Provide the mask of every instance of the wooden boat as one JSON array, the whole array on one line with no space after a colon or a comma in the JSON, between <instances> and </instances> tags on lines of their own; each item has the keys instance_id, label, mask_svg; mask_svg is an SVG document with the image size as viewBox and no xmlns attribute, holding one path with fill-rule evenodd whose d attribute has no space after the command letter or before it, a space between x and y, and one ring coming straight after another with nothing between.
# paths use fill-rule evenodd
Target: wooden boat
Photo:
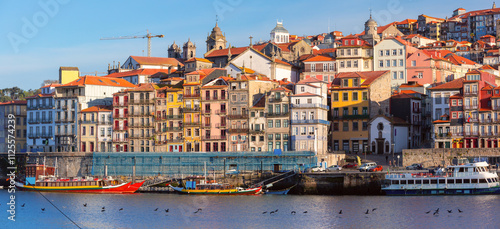
<instances>
[{"instance_id":1,"label":"wooden boat","mask_svg":"<svg viewBox=\"0 0 500 229\"><path fill-rule=\"evenodd\" d=\"M34 185L29 183L24 183L16 182L16 187L22 190L29 191L59 192L87 193L109 193L113 194L132 193L136 192L142 185L145 181L138 183L132 184L131 182L125 183L126 182L121 183L116 180L100 179L72 179L74 180L66 179L48 179L44 180L36 181Z\"/></svg>"},{"instance_id":2,"label":"wooden boat","mask_svg":"<svg viewBox=\"0 0 500 229\"><path fill-rule=\"evenodd\" d=\"M239 187L232 187L228 184L209 183L211 184L202 184L187 188L170 186L173 190L179 193L184 194L198 194L219 195L251 195L260 193L262 191L262 187L250 188L247 189Z\"/></svg>"},{"instance_id":3,"label":"wooden boat","mask_svg":"<svg viewBox=\"0 0 500 229\"><path fill-rule=\"evenodd\" d=\"M26 165L26 177L24 182L15 182L15 186L21 190L30 191L59 192L88 193L111 193L115 194L126 193L135 193L144 182L132 184L131 182L121 182L110 177L101 179L92 177L68 178L56 178L55 173L56 167L47 167L44 165Z\"/></svg>"}]
</instances>

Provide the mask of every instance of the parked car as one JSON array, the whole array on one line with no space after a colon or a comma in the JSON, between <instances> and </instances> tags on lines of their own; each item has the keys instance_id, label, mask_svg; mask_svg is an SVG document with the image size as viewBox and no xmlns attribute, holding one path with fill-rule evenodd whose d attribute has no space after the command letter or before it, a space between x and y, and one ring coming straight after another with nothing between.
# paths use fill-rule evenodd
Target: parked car
<instances>
[{"instance_id":1,"label":"parked car","mask_svg":"<svg viewBox=\"0 0 500 229\"><path fill-rule=\"evenodd\" d=\"M311 167L308 171L313 172L323 172L326 170L321 166L313 166L315 167Z\"/></svg>"},{"instance_id":2,"label":"parked car","mask_svg":"<svg viewBox=\"0 0 500 229\"><path fill-rule=\"evenodd\" d=\"M382 171L383 169L384 168L380 165L375 166L377 167L373 167L369 169L369 172L373 172Z\"/></svg>"},{"instance_id":3,"label":"parked car","mask_svg":"<svg viewBox=\"0 0 500 229\"><path fill-rule=\"evenodd\" d=\"M359 165L356 163L350 163L343 165L342 168L355 168Z\"/></svg>"},{"instance_id":4,"label":"parked car","mask_svg":"<svg viewBox=\"0 0 500 229\"><path fill-rule=\"evenodd\" d=\"M333 165L331 166L327 168L326 167L326 171L330 171L328 172L334 171L338 171L343 170L341 169L343 168L338 165Z\"/></svg>"},{"instance_id":5,"label":"parked car","mask_svg":"<svg viewBox=\"0 0 500 229\"><path fill-rule=\"evenodd\" d=\"M416 163L411 165L410 165L406 167L406 170L421 170L423 168L422 165L423 164Z\"/></svg>"},{"instance_id":6,"label":"parked car","mask_svg":"<svg viewBox=\"0 0 500 229\"><path fill-rule=\"evenodd\" d=\"M364 172L368 171L370 168L375 167L378 165L374 162L370 162L362 164L359 168L359 171Z\"/></svg>"}]
</instances>

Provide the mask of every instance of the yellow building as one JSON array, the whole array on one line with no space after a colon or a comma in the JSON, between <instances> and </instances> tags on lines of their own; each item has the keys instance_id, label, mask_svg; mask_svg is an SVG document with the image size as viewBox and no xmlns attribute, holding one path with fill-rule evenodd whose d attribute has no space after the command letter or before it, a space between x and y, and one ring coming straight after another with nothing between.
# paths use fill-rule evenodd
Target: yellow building
<instances>
[{"instance_id":1,"label":"yellow building","mask_svg":"<svg viewBox=\"0 0 500 229\"><path fill-rule=\"evenodd\" d=\"M201 125L201 105L200 100L201 78L205 77L206 75L203 70L199 70L186 74L186 78L183 85L183 113L184 147L184 151L189 152L199 152L201 148L201 131L200 133Z\"/></svg>"},{"instance_id":2,"label":"yellow building","mask_svg":"<svg viewBox=\"0 0 500 229\"><path fill-rule=\"evenodd\" d=\"M76 67L60 67L59 72L59 83L62 84L66 84L78 79L79 77L79 69Z\"/></svg>"},{"instance_id":3,"label":"yellow building","mask_svg":"<svg viewBox=\"0 0 500 229\"><path fill-rule=\"evenodd\" d=\"M349 72L337 74L332 84L331 93L331 110L333 119L332 126L332 148L334 151L343 150L347 152L361 152L367 149L368 145L368 123L371 118L379 114L389 114L390 98L391 95L389 71L372 71L368 72Z\"/></svg>"},{"instance_id":4,"label":"yellow building","mask_svg":"<svg viewBox=\"0 0 500 229\"><path fill-rule=\"evenodd\" d=\"M157 135L155 152L182 152L184 148L183 128L182 125L183 117L182 113L183 103L183 93L182 86L178 87L173 86L173 87L166 86L157 91L156 110L156 131Z\"/></svg>"}]
</instances>

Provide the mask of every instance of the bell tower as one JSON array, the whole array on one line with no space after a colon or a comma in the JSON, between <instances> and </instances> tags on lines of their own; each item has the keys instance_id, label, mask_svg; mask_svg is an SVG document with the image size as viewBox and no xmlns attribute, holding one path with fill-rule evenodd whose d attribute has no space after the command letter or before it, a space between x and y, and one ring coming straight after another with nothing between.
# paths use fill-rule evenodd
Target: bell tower
<instances>
[{"instance_id":1,"label":"bell tower","mask_svg":"<svg viewBox=\"0 0 500 229\"><path fill-rule=\"evenodd\" d=\"M207 45L207 52L213 49L225 49L227 41L226 40L225 34L223 34L221 30L218 26L218 19L216 19L216 23L214 28L213 28L211 32L207 37L206 43Z\"/></svg>"}]
</instances>

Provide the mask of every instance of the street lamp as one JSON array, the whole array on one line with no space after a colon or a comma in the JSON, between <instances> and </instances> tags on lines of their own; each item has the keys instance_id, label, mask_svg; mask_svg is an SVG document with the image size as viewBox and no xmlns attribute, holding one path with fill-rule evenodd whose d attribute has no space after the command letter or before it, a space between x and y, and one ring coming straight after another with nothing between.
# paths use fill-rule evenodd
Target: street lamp
<instances>
[{"instance_id":1,"label":"street lamp","mask_svg":"<svg viewBox=\"0 0 500 229\"><path fill-rule=\"evenodd\" d=\"M394 153L395 150L394 145L395 147L395 143L393 143L391 144L392 148L391 147L392 151L392 155L393 153L392 157L392 161L393 167L395 165L394 162L395 162L394 159L394 155L395 151Z\"/></svg>"}]
</instances>

